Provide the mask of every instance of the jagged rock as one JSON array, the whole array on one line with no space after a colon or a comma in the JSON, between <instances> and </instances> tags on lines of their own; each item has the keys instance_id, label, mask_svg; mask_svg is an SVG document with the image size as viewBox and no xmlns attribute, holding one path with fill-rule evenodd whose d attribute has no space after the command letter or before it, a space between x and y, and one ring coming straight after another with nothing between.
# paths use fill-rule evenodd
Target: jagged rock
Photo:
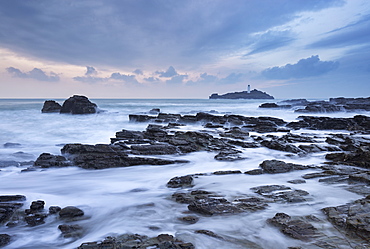
<instances>
[{"instance_id":1,"label":"jagged rock","mask_svg":"<svg viewBox=\"0 0 370 249\"><path fill-rule=\"evenodd\" d=\"M247 159L245 158L240 156L241 151L233 150L225 150L227 151L222 151L217 154L214 158L217 160L222 161L233 161Z\"/></svg>"},{"instance_id":2,"label":"jagged rock","mask_svg":"<svg viewBox=\"0 0 370 249\"><path fill-rule=\"evenodd\" d=\"M108 237L104 240L100 242L89 242L81 244L77 249L92 249L113 248L117 249L142 248L149 248L172 249L195 249L194 245L190 243L186 243L176 238L171 235L165 234L161 234L156 237L150 238L149 237L136 234L125 234L117 237Z\"/></svg>"},{"instance_id":3,"label":"jagged rock","mask_svg":"<svg viewBox=\"0 0 370 249\"><path fill-rule=\"evenodd\" d=\"M167 187L171 188L188 187L193 185L193 177L189 175L185 176L175 177L171 179L170 179L168 183L167 182Z\"/></svg>"},{"instance_id":4,"label":"jagged rock","mask_svg":"<svg viewBox=\"0 0 370 249\"><path fill-rule=\"evenodd\" d=\"M43 107L41 111L43 113L59 113L62 107L60 104L53 100L47 100L46 102L45 100Z\"/></svg>"},{"instance_id":5,"label":"jagged rock","mask_svg":"<svg viewBox=\"0 0 370 249\"><path fill-rule=\"evenodd\" d=\"M336 106L338 105L328 103L324 101L318 101L316 102L312 102L307 105L304 109L299 109L295 110L295 112L304 113L330 113L335 112L344 111L344 108L341 106Z\"/></svg>"},{"instance_id":6,"label":"jagged rock","mask_svg":"<svg viewBox=\"0 0 370 249\"><path fill-rule=\"evenodd\" d=\"M322 209L327 216L330 222L340 229L344 234L348 234L352 236L359 237L367 241L370 241L370 195L365 198L361 199L351 202L347 204L334 207L327 207Z\"/></svg>"},{"instance_id":7,"label":"jagged rock","mask_svg":"<svg viewBox=\"0 0 370 249\"><path fill-rule=\"evenodd\" d=\"M4 202L6 203L1 202L0 205L0 224L3 224L7 222L15 213L19 208L23 206L23 203L15 203L9 202L11 203Z\"/></svg>"},{"instance_id":8,"label":"jagged rock","mask_svg":"<svg viewBox=\"0 0 370 249\"><path fill-rule=\"evenodd\" d=\"M47 214L39 213L34 213L36 214L31 214L25 217L25 220L29 226L35 226L40 225L45 223L44 219L47 217Z\"/></svg>"},{"instance_id":9,"label":"jagged rock","mask_svg":"<svg viewBox=\"0 0 370 249\"><path fill-rule=\"evenodd\" d=\"M310 194L306 191L302 190L293 190L289 187L282 185L264 185L266 186L253 187L251 190L267 198L277 201L287 202L294 203L307 201L307 199L302 196L306 196Z\"/></svg>"},{"instance_id":10,"label":"jagged rock","mask_svg":"<svg viewBox=\"0 0 370 249\"><path fill-rule=\"evenodd\" d=\"M263 170L261 169L255 169L247 171L246 170L245 174L254 175L258 175L263 174Z\"/></svg>"},{"instance_id":11,"label":"jagged rock","mask_svg":"<svg viewBox=\"0 0 370 249\"><path fill-rule=\"evenodd\" d=\"M62 233L62 236L65 238L77 237L81 237L83 235L84 229L80 225L76 224L72 225L62 224L63 225L59 225L58 228Z\"/></svg>"},{"instance_id":12,"label":"jagged rock","mask_svg":"<svg viewBox=\"0 0 370 249\"><path fill-rule=\"evenodd\" d=\"M186 223L190 224L194 224L199 221L199 218L197 216L189 215L187 216L181 217L178 219Z\"/></svg>"},{"instance_id":13,"label":"jagged rock","mask_svg":"<svg viewBox=\"0 0 370 249\"><path fill-rule=\"evenodd\" d=\"M49 209L49 214L57 214L60 210L61 212L61 207L57 206L50 206Z\"/></svg>"},{"instance_id":14,"label":"jagged rock","mask_svg":"<svg viewBox=\"0 0 370 249\"><path fill-rule=\"evenodd\" d=\"M38 213L43 210L44 210L45 202L42 200L36 200L38 201L33 201L30 206L30 209L26 209L25 212L27 214L31 214Z\"/></svg>"},{"instance_id":15,"label":"jagged rock","mask_svg":"<svg viewBox=\"0 0 370 249\"><path fill-rule=\"evenodd\" d=\"M215 175L220 175L235 174L239 174L243 173L239 170L228 170L226 171L216 171L212 173Z\"/></svg>"},{"instance_id":16,"label":"jagged rock","mask_svg":"<svg viewBox=\"0 0 370 249\"><path fill-rule=\"evenodd\" d=\"M260 105L259 108L277 108L280 106L275 103L264 103Z\"/></svg>"},{"instance_id":17,"label":"jagged rock","mask_svg":"<svg viewBox=\"0 0 370 249\"><path fill-rule=\"evenodd\" d=\"M34 166L39 166L43 168L56 167L64 167L71 166L71 163L63 156L57 155L53 155L49 153L42 153L36 160L34 163Z\"/></svg>"},{"instance_id":18,"label":"jagged rock","mask_svg":"<svg viewBox=\"0 0 370 249\"><path fill-rule=\"evenodd\" d=\"M278 173L284 173L289 172L295 170L302 170L310 168L309 166L299 165L298 164L286 163L284 161L276 160L265 160L258 166L263 169L263 173L275 174Z\"/></svg>"},{"instance_id":19,"label":"jagged rock","mask_svg":"<svg viewBox=\"0 0 370 249\"><path fill-rule=\"evenodd\" d=\"M21 201L25 201L26 199L27 198L23 195L2 195L0 196L0 200L1 204L3 202L8 202Z\"/></svg>"},{"instance_id":20,"label":"jagged rock","mask_svg":"<svg viewBox=\"0 0 370 249\"><path fill-rule=\"evenodd\" d=\"M326 154L325 159L333 161L334 163L348 165L360 167L368 169L370 169L370 151L365 151L359 150L355 152L343 153L345 152Z\"/></svg>"},{"instance_id":21,"label":"jagged rock","mask_svg":"<svg viewBox=\"0 0 370 249\"><path fill-rule=\"evenodd\" d=\"M293 153L305 153L305 152L294 145L284 142L279 141L275 139L275 140L268 141L270 140L265 140L261 142L261 145L266 147L270 149L282 151Z\"/></svg>"},{"instance_id":22,"label":"jagged rock","mask_svg":"<svg viewBox=\"0 0 370 249\"><path fill-rule=\"evenodd\" d=\"M288 183L297 184L301 184L306 183L306 181L302 179L297 179L295 180L291 180L287 181Z\"/></svg>"},{"instance_id":23,"label":"jagged rock","mask_svg":"<svg viewBox=\"0 0 370 249\"><path fill-rule=\"evenodd\" d=\"M65 100L59 113L78 114L92 114L97 112L97 105L94 103L90 102L90 100L85 96L73 95L75 96L70 97L69 99Z\"/></svg>"},{"instance_id":24,"label":"jagged rock","mask_svg":"<svg viewBox=\"0 0 370 249\"><path fill-rule=\"evenodd\" d=\"M162 144L155 144L153 145L136 145L131 146L131 153L137 155L165 155L174 154L178 153L177 147L172 145Z\"/></svg>"},{"instance_id":25,"label":"jagged rock","mask_svg":"<svg viewBox=\"0 0 370 249\"><path fill-rule=\"evenodd\" d=\"M3 247L9 244L11 240L11 236L7 234L0 234L0 247Z\"/></svg>"},{"instance_id":26,"label":"jagged rock","mask_svg":"<svg viewBox=\"0 0 370 249\"><path fill-rule=\"evenodd\" d=\"M67 219L71 219L77 217L83 216L84 214L84 212L80 209L76 207L72 206L69 206L62 208L59 213L59 217L62 218Z\"/></svg>"},{"instance_id":27,"label":"jagged rock","mask_svg":"<svg viewBox=\"0 0 370 249\"><path fill-rule=\"evenodd\" d=\"M281 232L295 239L300 239L298 240L306 241L314 239L318 234L317 229L311 224L305 221L298 219L292 219L292 217L284 213L276 213L274 217L270 219L268 219L268 222L273 225L279 227Z\"/></svg>"}]
</instances>

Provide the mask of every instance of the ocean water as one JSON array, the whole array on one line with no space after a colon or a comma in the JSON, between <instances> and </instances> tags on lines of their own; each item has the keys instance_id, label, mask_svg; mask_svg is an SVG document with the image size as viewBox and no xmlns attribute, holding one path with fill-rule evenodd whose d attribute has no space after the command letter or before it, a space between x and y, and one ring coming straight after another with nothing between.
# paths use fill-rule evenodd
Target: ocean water
<instances>
[{"instance_id":1,"label":"ocean water","mask_svg":"<svg viewBox=\"0 0 370 249\"><path fill-rule=\"evenodd\" d=\"M164 158L189 160L191 163L161 166L140 166L99 170L86 170L75 167L39 170L31 172L20 172L26 168L43 152L59 154L63 145L69 143L81 143L86 144L109 143L115 132L125 129L132 130L145 130L147 123L139 123L129 122L128 114L146 113L153 108L160 108L163 113L195 114L199 112L208 112L216 114L238 114L248 116L268 116L281 118L287 121L293 121L300 115L289 109L274 110L257 108L267 100L222 100L194 99L141 100L133 99L92 99L103 112L89 115L41 114L44 99L0 99L0 162L6 162L0 169L0 195L21 194L27 197L24 208L28 208L31 202L37 200L44 200L46 209L50 206L76 206L85 211L85 219L67 224L78 224L84 227L84 235L80 238L63 238L57 226L66 223L53 216L49 216L43 225L31 227L22 224L11 228L1 225L0 232L13 236L12 242L5 248L75 248L84 242L101 240L108 236L113 236L125 233L135 233L150 236L166 233L171 234L202 249L213 248L246 248L246 241L250 241L264 248L286 248L290 246L304 246L303 242L286 237L275 228L266 223L266 219L271 218L278 212L284 212L290 215L315 215L324 219L320 209L324 207L339 205L362 197L345 190L344 185L328 185L311 178L305 184L295 185L287 183L288 180L297 179L316 170L297 171L283 174L251 176L247 175L201 176L195 179L195 188L213 191L231 198L254 195L250 188L262 185L280 184L308 191L312 199L306 203L283 204L271 204L266 210L235 215L203 217L196 223L191 225L182 223L178 218L185 215L188 206L174 202L169 197L178 190L167 188L166 184L172 177L198 173L208 173L220 170L238 170L245 171L257 168L262 161L270 159L277 159L292 163L319 165L324 162L325 153L318 153L305 157L292 156L288 157L285 152L275 151L264 148L243 149L243 156L248 159L232 162L223 162L214 160L215 153L207 152L199 152L182 155L160 156ZM228 239L224 241L194 232L201 229L210 230ZM335 132L349 133L345 131L313 131L301 130L294 133L315 133L322 136ZM321 116L342 117L352 117L358 113L343 113L321 114ZM184 130L200 130L204 128L199 124L178 128ZM19 146L5 147L5 143L17 143ZM337 234L331 226L324 228L331 233ZM12 164L13 161L26 162L21 165Z\"/></svg>"}]
</instances>

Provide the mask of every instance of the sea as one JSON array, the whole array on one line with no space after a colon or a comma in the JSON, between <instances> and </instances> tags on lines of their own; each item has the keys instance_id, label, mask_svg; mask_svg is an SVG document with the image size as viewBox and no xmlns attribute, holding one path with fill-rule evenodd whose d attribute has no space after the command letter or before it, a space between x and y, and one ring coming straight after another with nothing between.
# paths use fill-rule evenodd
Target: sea
<instances>
[{"instance_id":1,"label":"sea","mask_svg":"<svg viewBox=\"0 0 370 249\"><path fill-rule=\"evenodd\" d=\"M96 114L78 115L51 113L40 113L45 99L0 99L0 195L12 195L19 194L27 197L23 208L28 208L32 201L44 200L46 209L51 206L77 206L85 212L84 218L67 224L78 224L84 228L83 235L77 238L64 238L57 226L66 223L54 215L47 216L44 224L31 227L21 222L15 227L0 226L0 234L8 234L12 236L12 242L4 248L76 248L84 242L100 241L109 236L116 236L127 233L133 233L152 237L162 234L170 234L183 241L193 243L197 249L220 248L230 249L247 248L249 242L254 243L262 248L285 248L299 246L306 248L304 242L290 238L265 221L279 212L284 212L292 216L314 215L325 220L321 208L340 205L363 197L345 190L345 185L337 184L326 184L314 179L308 179L305 184L296 185L286 182L293 179L300 179L303 174L318 172L314 169L278 174L248 175L244 174L199 176L195 181L194 188L215 192L229 199L255 194L250 188L263 185L278 184L301 189L310 193L310 200L303 203L271 203L266 210L230 215L199 216L199 221L194 224L186 224L178 219L189 214L187 205L174 202L170 196L179 189L168 188L166 184L172 177L198 173L209 173L221 170L239 170L243 172L257 168L262 161L274 159L306 165L322 165L325 161L325 153L317 153L302 157L268 149L264 147L242 149L243 155L246 159L231 162L214 160L215 152L197 152L181 155L166 155L159 158L188 160L188 163L159 166L150 166L146 165L98 170L89 170L75 167L39 169L33 171L23 172L43 152L60 155L62 146L69 143L96 144L108 144L115 133L123 129L141 131L146 129L148 123L129 122L128 114L147 114L152 108L159 108L161 112L194 115L199 112L207 112L215 115L236 114L255 117L266 116L281 118L287 121L293 121L303 114L295 113L293 109L271 109L259 108L260 103L280 101L273 100L165 99L90 99L99 106L100 112ZM292 132L298 134L303 133L323 138L329 134L337 132L350 133L346 131L325 131L299 130ZM342 112L317 114L314 116L351 117L360 113ZM205 130L201 124L178 127L178 130ZM198 230L208 230L227 239L221 239L194 232ZM333 227L325 223L323 228L330 234L339 235ZM64 100L59 98L58 102L62 104ZM262 135L252 132L251 135ZM363 112L365 116L370 112Z\"/></svg>"}]
</instances>

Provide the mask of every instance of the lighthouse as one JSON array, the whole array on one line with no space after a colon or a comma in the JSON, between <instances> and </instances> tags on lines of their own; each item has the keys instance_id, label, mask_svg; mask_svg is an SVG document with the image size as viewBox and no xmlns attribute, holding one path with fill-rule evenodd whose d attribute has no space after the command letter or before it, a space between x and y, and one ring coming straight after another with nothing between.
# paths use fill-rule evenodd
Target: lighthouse
<instances>
[{"instance_id":1,"label":"lighthouse","mask_svg":"<svg viewBox=\"0 0 370 249\"><path fill-rule=\"evenodd\" d=\"M248 93L250 93L250 85L248 85L247 90Z\"/></svg>"}]
</instances>

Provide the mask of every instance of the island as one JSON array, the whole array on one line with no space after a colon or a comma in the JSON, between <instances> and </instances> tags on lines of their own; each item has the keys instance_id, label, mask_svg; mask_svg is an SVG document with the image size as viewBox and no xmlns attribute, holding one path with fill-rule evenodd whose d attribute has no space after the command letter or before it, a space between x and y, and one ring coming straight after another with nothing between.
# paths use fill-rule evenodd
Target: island
<instances>
[{"instance_id":1,"label":"island","mask_svg":"<svg viewBox=\"0 0 370 249\"><path fill-rule=\"evenodd\" d=\"M210 96L209 95L209 99L274 99L274 97L264 92L260 91L256 89L250 91L250 85L248 85L248 90L246 91L238 92L228 93L221 95L215 93Z\"/></svg>"}]
</instances>

